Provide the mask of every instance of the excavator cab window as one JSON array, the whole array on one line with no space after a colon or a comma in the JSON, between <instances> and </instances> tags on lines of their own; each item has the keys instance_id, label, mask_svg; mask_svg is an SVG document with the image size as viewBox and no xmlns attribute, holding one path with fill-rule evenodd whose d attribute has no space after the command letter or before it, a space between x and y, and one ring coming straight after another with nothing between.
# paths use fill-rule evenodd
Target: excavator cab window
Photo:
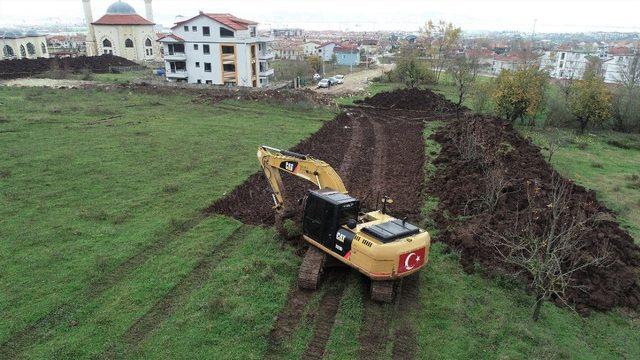
<instances>
[{"instance_id":1,"label":"excavator cab window","mask_svg":"<svg viewBox=\"0 0 640 360\"><path fill-rule=\"evenodd\" d=\"M346 225L352 219L357 220L359 208L359 201L345 194L329 190L311 190L307 197L305 207L303 225L303 234L320 243L330 249L334 247L336 233L341 225Z\"/></svg>"}]
</instances>

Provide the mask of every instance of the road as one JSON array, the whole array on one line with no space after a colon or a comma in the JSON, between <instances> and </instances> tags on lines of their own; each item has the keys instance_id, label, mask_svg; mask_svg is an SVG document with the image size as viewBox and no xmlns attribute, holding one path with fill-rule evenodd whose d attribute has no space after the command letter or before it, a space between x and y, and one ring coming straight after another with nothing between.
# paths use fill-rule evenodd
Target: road
<instances>
[{"instance_id":1,"label":"road","mask_svg":"<svg viewBox=\"0 0 640 360\"><path fill-rule=\"evenodd\" d=\"M316 86L309 87L320 93L332 94L333 95L338 95L364 91L368 82L372 79L381 75L385 72L392 70L395 65L387 64L382 64L374 69L370 69L354 72L349 74L345 74L344 84L337 85L327 89L323 88L318 89Z\"/></svg>"}]
</instances>

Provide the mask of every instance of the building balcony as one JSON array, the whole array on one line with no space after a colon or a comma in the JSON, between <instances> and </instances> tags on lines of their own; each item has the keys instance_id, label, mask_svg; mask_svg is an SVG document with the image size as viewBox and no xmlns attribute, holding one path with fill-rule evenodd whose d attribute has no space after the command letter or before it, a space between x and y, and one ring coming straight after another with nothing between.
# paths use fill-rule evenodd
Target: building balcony
<instances>
[{"instance_id":1,"label":"building balcony","mask_svg":"<svg viewBox=\"0 0 640 360\"><path fill-rule=\"evenodd\" d=\"M225 63L231 63L235 62L235 54L223 54L222 53L221 58L224 64Z\"/></svg>"},{"instance_id":2,"label":"building balcony","mask_svg":"<svg viewBox=\"0 0 640 360\"><path fill-rule=\"evenodd\" d=\"M186 70L172 70L168 72L167 71L166 76L169 78L173 78L186 79L188 76L188 74Z\"/></svg>"},{"instance_id":3,"label":"building balcony","mask_svg":"<svg viewBox=\"0 0 640 360\"><path fill-rule=\"evenodd\" d=\"M184 53L175 53L171 54L165 53L164 55L164 59L168 61L185 61L186 59L186 54Z\"/></svg>"},{"instance_id":4,"label":"building balcony","mask_svg":"<svg viewBox=\"0 0 640 360\"><path fill-rule=\"evenodd\" d=\"M259 76L262 77L267 77L273 75L274 75L274 69L272 68L270 69L262 70L259 72Z\"/></svg>"},{"instance_id":5,"label":"building balcony","mask_svg":"<svg viewBox=\"0 0 640 360\"><path fill-rule=\"evenodd\" d=\"M258 58L261 60L269 60L274 58L275 54L272 52L262 52L258 54Z\"/></svg>"}]
</instances>

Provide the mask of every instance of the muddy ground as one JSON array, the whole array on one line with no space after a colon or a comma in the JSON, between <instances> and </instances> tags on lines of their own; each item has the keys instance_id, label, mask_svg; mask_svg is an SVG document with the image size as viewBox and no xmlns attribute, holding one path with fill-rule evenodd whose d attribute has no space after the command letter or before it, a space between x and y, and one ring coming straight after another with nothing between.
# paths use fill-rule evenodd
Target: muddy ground
<instances>
[{"instance_id":1,"label":"muddy ground","mask_svg":"<svg viewBox=\"0 0 640 360\"><path fill-rule=\"evenodd\" d=\"M75 72L81 71L85 69L89 69L93 72L98 73L103 73L108 72L110 66L139 66L136 63L121 57L110 55L103 55L94 57L81 56L74 58L49 58L27 59L17 59L0 61L0 79L11 79L24 77L45 72L56 69Z\"/></svg>"},{"instance_id":2,"label":"muddy ground","mask_svg":"<svg viewBox=\"0 0 640 360\"><path fill-rule=\"evenodd\" d=\"M619 306L639 307L640 303L640 288L638 282L640 267L640 250L628 233L620 228L613 213L596 200L596 194L558 175L543 158L538 147L518 134L510 125L496 118L470 117L451 121L433 137L442 145L442 150L435 162L439 169L429 183L429 192L440 199L438 210L434 215L442 234L439 238L462 252L461 263L467 270L471 270L476 262L493 271L510 273L513 269L503 262L490 239L498 234L514 237L516 229L521 232L528 227L540 236L552 221L550 204L555 182L563 182L568 189L568 213L559 221L567 226L573 221L585 223L586 229L580 233L580 247L573 256L586 260L607 255L601 264L590 266L575 273L566 297L584 315L592 308L606 310ZM487 204L486 197L489 188L503 182L494 206ZM477 147L477 156L468 150L472 145ZM469 135L475 144L469 144Z\"/></svg>"}]
</instances>

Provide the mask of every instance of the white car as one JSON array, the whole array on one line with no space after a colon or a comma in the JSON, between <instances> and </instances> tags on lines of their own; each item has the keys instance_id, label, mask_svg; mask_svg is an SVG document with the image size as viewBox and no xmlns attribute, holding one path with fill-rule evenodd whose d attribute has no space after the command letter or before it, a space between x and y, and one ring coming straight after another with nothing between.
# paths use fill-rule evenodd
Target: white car
<instances>
[{"instance_id":1,"label":"white car","mask_svg":"<svg viewBox=\"0 0 640 360\"><path fill-rule=\"evenodd\" d=\"M339 84L343 84L344 82L344 80L345 76L343 75L335 75L334 78L336 79L336 83Z\"/></svg>"},{"instance_id":2,"label":"white car","mask_svg":"<svg viewBox=\"0 0 640 360\"><path fill-rule=\"evenodd\" d=\"M331 85L329 79L325 79L327 78L320 80L317 85L319 89L320 88L329 88Z\"/></svg>"}]
</instances>

